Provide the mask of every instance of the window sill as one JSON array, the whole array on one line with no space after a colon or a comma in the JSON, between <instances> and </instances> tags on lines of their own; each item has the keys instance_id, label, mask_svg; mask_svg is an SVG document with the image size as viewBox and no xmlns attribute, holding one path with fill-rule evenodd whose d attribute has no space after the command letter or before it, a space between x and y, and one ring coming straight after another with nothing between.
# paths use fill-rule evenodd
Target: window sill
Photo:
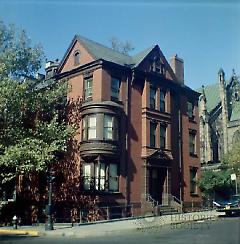
<instances>
[{"instance_id":1,"label":"window sill","mask_svg":"<svg viewBox=\"0 0 240 244\"><path fill-rule=\"evenodd\" d=\"M121 192L117 191L116 192L112 191L108 191L94 190L83 190L83 192L87 194L91 194L106 195L118 195L122 194Z\"/></svg>"},{"instance_id":2,"label":"window sill","mask_svg":"<svg viewBox=\"0 0 240 244\"><path fill-rule=\"evenodd\" d=\"M196 158L198 158L198 155L194 153L190 153L190 156Z\"/></svg>"},{"instance_id":3,"label":"window sill","mask_svg":"<svg viewBox=\"0 0 240 244\"><path fill-rule=\"evenodd\" d=\"M86 99L83 99L82 103L86 103L92 101L93 100L92 97L90 97Z\"/></svg>"},{"instance_id":4,"label":"window sill","mask_svg":"<svg viewBox=\"0 0 240 244\"><path fill-rule=\"evenodd\" d=\"M197 123L195 119L196 118L193 118L189 117L189 122L197 124L195 123Z\"/></svg>"},{"instance_id":5,"label":"window sill","mask_svg":"<svg viewBox=\"0 0 240 244\"><path fill-rule=\"evenodd\" d=\"M199 194L197 193L190 193L190 196L195 197L199 197Z\"/></svg>"}]
</instances>

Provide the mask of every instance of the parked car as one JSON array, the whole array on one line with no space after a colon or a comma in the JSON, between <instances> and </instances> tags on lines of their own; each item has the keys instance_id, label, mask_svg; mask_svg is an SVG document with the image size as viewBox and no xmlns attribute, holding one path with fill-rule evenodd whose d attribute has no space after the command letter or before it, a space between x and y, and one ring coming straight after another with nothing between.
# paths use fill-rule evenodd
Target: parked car
<instances>
[{"instance_id":1,"label":"parked car","mask_svg":"<svg viewBox=\"0 0 240 244\"><path fill-rule=\"evenodd\" d=\"M235 215L240 214L240 196L238 195L232 195L230 199L226 200L213 201L213 206L214 206L218 209L217 211L221 212L225 212L227 216Z\"/></svg>"}]
</instances>

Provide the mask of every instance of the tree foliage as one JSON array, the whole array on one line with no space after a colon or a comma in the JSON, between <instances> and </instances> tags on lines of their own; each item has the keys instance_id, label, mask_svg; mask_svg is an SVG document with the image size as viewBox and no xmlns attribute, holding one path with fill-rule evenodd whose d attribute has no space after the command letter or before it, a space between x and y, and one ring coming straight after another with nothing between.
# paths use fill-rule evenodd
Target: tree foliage
<instances>
[{"instance_id":1,"label":"tree foliage","mask_svg":"<svg viewBox=\"0 0 240 244\"><path fill-rule=\"evenodd\" d=\"M43 57L44 57L41 45L37 45L33 46L31 44L31 40L27 36L24 30L19 31L12 25L5 25L0 19L0 57L1 71L0 76L8 76L10 75L15 78L19 78L25 76L33 75L41 66Z\"/></svg>"},{"instance_id":2,"label":"tree foliage","mask_svg":"<svg viewBox=\"0 0 240 244\"><path fill-rule=\"evenodd\" d=\"M32 77L35 72L39 69L44 56L42 50L39 45L32 46L24 31L19 33L11 26L7 26L0 22L0 184L6 183L12 180L18 173L26 175L34 171L46 171L49 163L57 162L67 148L67 144L74 131L72 127L68 126L64 118L64 105L66 104L67 84L65 81L52 82L47 85L42 85L43 81L37 80ZM27 76L32 78L26 80Z\"/></svg>"},{"instance_id":3,"label":"tree foliage","mask_svg":"<svg viewBox=\"0 0 240 244\"><path fill-rule=\"evenodd\" d=\"M112 49L116 51L120 52L126 55L130 52L134 50L134 48L130 42L129 41L125 41L123 42L119 41L119 39L115 37L112 37L110 40Z\"/></svg>"},{"instance_id":4,"label":"tree foliage","mask_svg":"<svg viewBox=\"0 0 240 244\"><path fill-rule=\"evenodd\" d=\"M233 170L233 173L236 173L238 177L238 180L240 180L239 177L240 179L240 141L239 141L233 145L229 152L224 155L223 160L223 161L225 165Z\"/></svg>"},{"instance_id":5,"label":"tree foliage","mask_svg":"<svg viewBox=\"0 0 240 244\"><path fill-rule=\"evenodd\" d=\"M231 177L230 178L231 171L228 170L228 169L224 169L220 171L210 171L212 170L203 171L200 179L198 182L198 184L202 192L203 192L204 196L209 197L213 196L216 193L225 194L229 193L232 186Z\"/></svg>"}]
</instances>

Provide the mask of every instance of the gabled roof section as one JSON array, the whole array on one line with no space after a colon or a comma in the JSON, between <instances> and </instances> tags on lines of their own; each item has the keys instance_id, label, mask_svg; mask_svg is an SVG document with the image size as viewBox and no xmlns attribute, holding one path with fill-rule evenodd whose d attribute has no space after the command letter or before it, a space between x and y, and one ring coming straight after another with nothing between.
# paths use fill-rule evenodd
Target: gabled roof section
<instances>
[{"instance_id":1,"label":"gabled roof section","mask_svg":"<svg viewBox=\"0 0 240 244\"><path fill-rule=\"evenodd\" d=\"M122 65L130 65L132 62L132 58L129 56L114 50L101 44L86 38L79 35L76 36L76 37L79 42L82 43L82 44L93 57L97 59L103 59L107 61L113 62Z\"/></svg>"},{"instance_id":2,"label":"gabled roof section","mask_svg":"<svg viewBox=\"0 0 240 244\"><path fill-rule=\"evenodd\" d=\"M130 56L126 54L124 54L120 52L96 42L89 39L80 35L75 35L64 56L60 64L59 65L58 70L62 70L61 69L65 63L73 47L77 41L82 44L82 45L86 50L92 57L92 58L96 60L101 59L125 66L136 67L150 54L153 50L158 48L161 56L163 56L166 62L167 63L168 63L165 58L160 49L158 45L153 45L150 47L141 52L137 53L136 55Z\"/></svg>"},{"instance_id":3,"label":"gabled roof section","mask_svg":"<svg viewBox=\"0 0 240 244\"><path fill-rule=\"evenodd\" d=\"M207 111L211 112L220 102L221 100L220 101L219 85L217 82L216 84L208 85L209 86L204 86L204 89L206 100ZM202 88L200 88L196 90L200 93L202 93Z\"/></svg>"},{"instance_id":4,"label":"gabled roof section","mask_svg":"<svg viewBox=\"0 0 240 244\"><path fill-rule=\"evenodd\" d=\"M219 103L221 102L220 95L219 84L217 83L209 85L205 86L204 85L204 89L206 100L207 111L210 112L215 108L216 108ZM225 80L226 86L226 90L231 89L231 87L233 83L233 79L232 76L229 80ZM202 94L203 88L198 88L197 91L198 92ZM219 72L223 72L223 70L221 68Z\"/></svg>"},{"instance_id":5,"label":"gabled roof section","mask_svg":"<svg viewBox=\"0 0 240 244\"><path fill-rule=\"evenodd\" d=\"M137 54L132 57L133 62L135 67L137 67L144 59L156 46L157 45L154 45Z\"/></svg>"}]
</instances>

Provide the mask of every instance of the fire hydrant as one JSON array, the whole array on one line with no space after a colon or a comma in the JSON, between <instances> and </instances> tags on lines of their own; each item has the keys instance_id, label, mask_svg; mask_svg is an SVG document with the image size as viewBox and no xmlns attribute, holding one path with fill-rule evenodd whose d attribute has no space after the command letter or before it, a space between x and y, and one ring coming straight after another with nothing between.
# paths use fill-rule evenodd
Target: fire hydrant
<instances>
[{"instance_id":1,"label":"fire hydrant","mask_svg":"<svg viewBox=\"0 0 240 244\"><path fill-rule=\"evenodd\" d=\"M17 222L18 220L16 215L15 215L12 220L13 220L13 229L17 229Z\"/></svg>"}]
</instances>

